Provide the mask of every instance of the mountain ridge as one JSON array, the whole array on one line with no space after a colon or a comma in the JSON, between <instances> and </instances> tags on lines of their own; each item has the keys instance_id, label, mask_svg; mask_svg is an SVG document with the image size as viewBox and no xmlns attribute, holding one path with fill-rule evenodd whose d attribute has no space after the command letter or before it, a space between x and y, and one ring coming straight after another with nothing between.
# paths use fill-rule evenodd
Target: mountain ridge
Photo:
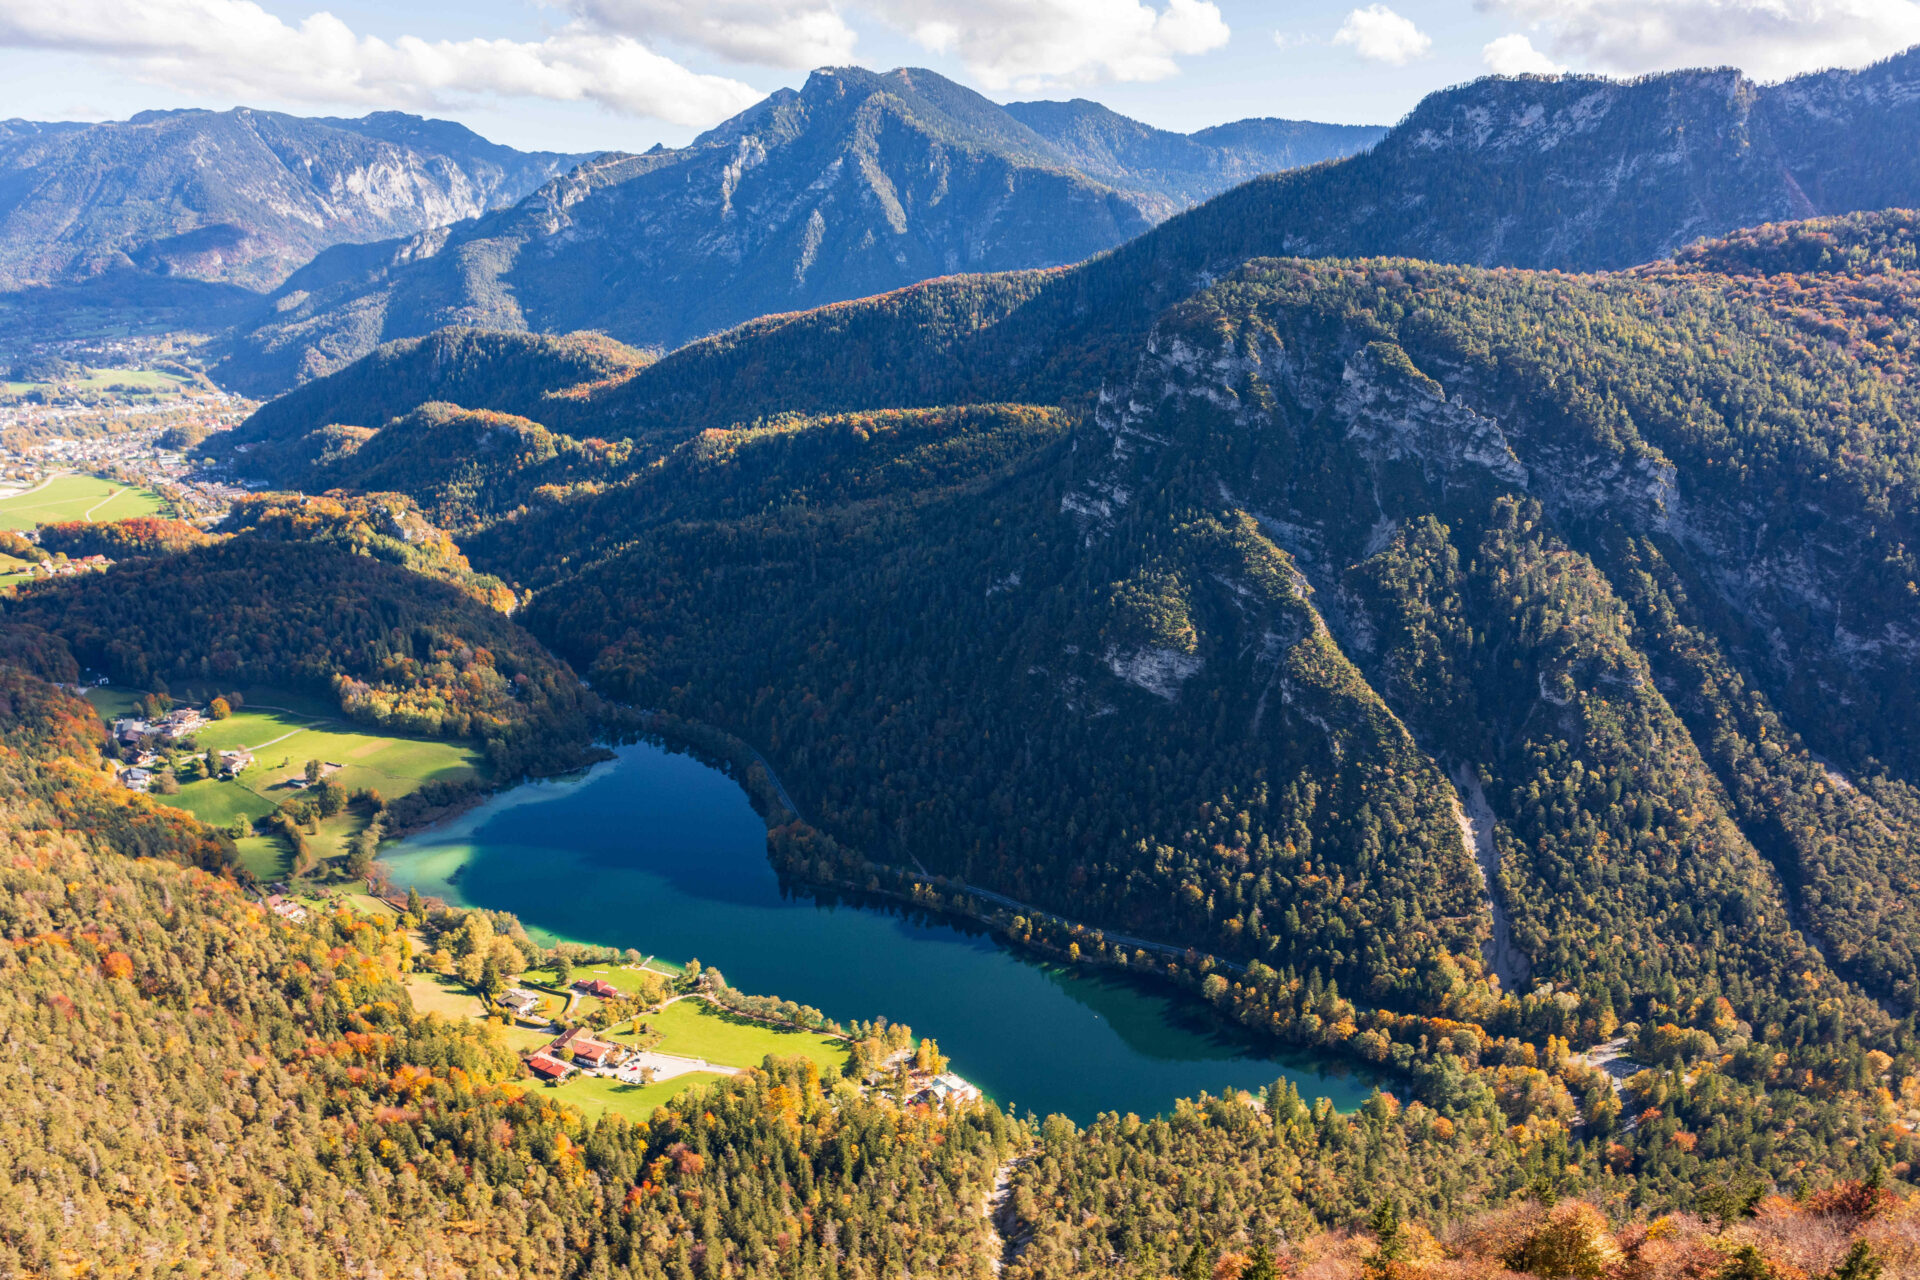
<instances>
[{"instance_id":1,"label":"mountain ridge","mask_svg":"<svg viewBox=\"0 0 1920 1280\"><path fill-rule=\"evenodd\" d=\"M193 109L142 112L127 121L74 125L13 121L0 128L0 287L72 285L118 270L269 289L321 250L344 241L379 239L467 217L519 196L579 159L559 152L523 153L487 140L458 124L381 111L358 120L302 117L242 107L222 112Z\"/></svg>"},{"instance_id":2,"label":"mountain ridge","mask_svg":"<svg viewBox=\"0 0 1920 1280\"><path fill-rule=\"evenodd\" d=\"M800 310L956 272L1065 265L1120 244L1178 207L1178 199L1152 187L1130 191L1117 168L1089 175L1053 142L979 95L927 70L834 68L815 72L801 90L782 90L679 150L606 157L536 191L518 206L440 234L389 243L390 256L374 262L363 250L337 249L290 278L275 296L271 313L230 341L221 370L237 386L275 390L331 369L385 341L455 325L564 331L593 326L634 345L669 348L756 316ZM1351 148L1371 139L1366 130L1349 130L1288 145ZM1221 161L1206 181L1230 182L1234 166ZM1217 160L1225 150L1190 145Z\"/></svg>"}]
</instances>

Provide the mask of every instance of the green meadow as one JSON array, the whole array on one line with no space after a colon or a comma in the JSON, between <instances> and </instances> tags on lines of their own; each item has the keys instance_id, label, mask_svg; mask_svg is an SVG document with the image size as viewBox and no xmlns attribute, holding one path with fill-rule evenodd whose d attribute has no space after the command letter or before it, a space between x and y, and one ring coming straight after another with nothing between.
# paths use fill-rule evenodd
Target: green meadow
<instances>
[{"instance_id":1,"label":"green meadow","mask_svg":"<svg viewBox=\"0 0 1920 1280\"><path fill-rule=\"evenodd\" d=\"M249 749L255 753L255 765L235 779L200 778L182 785L178 793L164 800L216 826L229 827L237 818L256 819L269 814L285 800L300 794L307 760L340 765L328 775L351 793L370 788L389 800L408 794L427 782L474 779L485 774L484 756L465 742L401 737L367 731L327 713L316 699L279 689L242 690L243 706L226 719L210 723L196 735L197 752ZM280 836L247 836L236 841L242 864L263 880L285 877L291 869L292 850ZM344 856L351 838L367 825L367 816L350 808L320 823L319 833L308 838L322 860ZM103 687L88 694L105 721L130 712L139 695Z\"/></svg>"},{"instance_id":2,"label":"green meadow","mask_svg":"<svg viewBox=\"0 0 1920 1280\"><path fill-rule=\"evenodd\" d=\"M92 476L75 474L54 477L43 485L28 492L0 498L0 528L26 530L43 524L85 520L97 523L163 512L163 499L149 491Z\"/></svg>"},{"instance_id":3,"label":"green meadow","mask_svg":"<svg viewBox=\"0 0 1920 1280\"><path fill-rule=\"evenodd\" d=\"M699 999L682 999L641 1019L663 1037L654 1048L661 1053L701 1059L721 1066L756 1067L769 1055L784 1057L801 1056L813 1060L828 1079L840 1077L850 1058L845 1043L821 1034L776 1027L723 1010ZM613 1037L630 1043L633 1037L629 1034Z\"/></svg>"},{"instance_id":4,"label":"green meadow","mask_svg":"<svg viewBox=\"0 0 1920 1280\"><path fill-rule=\"evenodd\" d=\"M9 395L56 391L100 393L116 387L133 389L135 393L165 395L181 393L190 385L187 380L167 372L143 369L89 368L85 377L52 382L0 381L0 392Z\"/></svg>"},{"instance_id":5,"label":"green meadow","mask_svg":"<svg viewBox=\"0 0 1920 1280\"><path fill-rule=\"evenodd\" d=\"M724 1079L722 1075L696 1072L651 1085L627 1085L606 1077L577 1076L560 1085L551 1086L551 1092L560 1099L577 1107L591 1119L607 1114L617 1115L634 1122L645 1121L658 1108L697 1086Z\"/></svg>"}]
</instances>

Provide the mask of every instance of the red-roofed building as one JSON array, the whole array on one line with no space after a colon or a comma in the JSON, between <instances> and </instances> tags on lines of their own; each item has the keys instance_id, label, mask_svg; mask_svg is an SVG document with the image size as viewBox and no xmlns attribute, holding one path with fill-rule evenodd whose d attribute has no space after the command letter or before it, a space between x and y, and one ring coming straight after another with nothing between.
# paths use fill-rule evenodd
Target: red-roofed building
<instances>
[{"instance_id":1,"label":"red-roofed building","mask_svg":"<svg viewBox=\"0 0 1920 1280\"><path fill-rule=\"evenodd\" d=\"M543 1052L535 1054L526 1061L529 1069L537 1075L547 1079L556 1080L564 1079L573 1069L566 1063Z\"/></svg>"},{"instance_id":2,"label":"red-roofed building","mask_svg":"<svg viewBox=\"0 0 1920 1280\"><path fill-rule=\"evenodd\" d=\"M619 997L619 989L603 979L580 980L573 984L576 989L591 995L605 999Z\"/></svg>"},{"instance_id":3,"label":"red-roofed building","mask_svg":"<svg viewBox=\"0 0 1920 1280\"><path fill-rule=\"evenodd\" d=\"M573 1047L576 1061L597 1068L606 1066L619 1050L619 1046L588 1039L576 1041Z\"/></svg>"},{"instance_id":4,"label":"red-roofed building","mask_svg":"<svg viewBox=\"0 0 1920 1280\"><path fill-rule=\"evenodd\" d=\"M575 1063L588 1067L597 1068L607 1066L625 1051L622 1046L597 1040L584 1028L578 1028L565 1034L549 1046L548 1052L556 1054L570 1052Z\"/></svg>"}]
</instances>

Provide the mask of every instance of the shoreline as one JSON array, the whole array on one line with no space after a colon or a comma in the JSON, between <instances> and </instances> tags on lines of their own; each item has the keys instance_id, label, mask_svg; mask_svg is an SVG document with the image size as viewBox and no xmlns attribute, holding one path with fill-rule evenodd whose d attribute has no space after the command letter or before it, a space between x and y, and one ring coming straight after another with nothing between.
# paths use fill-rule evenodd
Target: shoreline
<instances>
[{"instance_id":1,"label":"shoreline","mask_svg":"<svg viewBox=\"0 0 1920 1280\"><path fill-rule=\"evenodd\" d=\"M1345 1079L1351 1086L1397 1090L1397 1074L1391 1064L1369 1060L1340 1044L1309 1041L1287 1035L1264 1018L1250 1019L1210 987L1247 972L1239 963L1199 951L1103 931L1031 906L1023 916L1004 904L1014 900L897 867L863 862L861 878L812 874L806 859L792 857L786 847L796 827L815 835L780 798L784 795L759 752L712 728L649 711L643 733L613 745L624 746L639 741L713 769L742 789L767 842L762 855L786 894L806 895L817 909L831 909L836 898L857 909L919 917L962 934L983 935L1016 961L1124 986L1169 1003L1174 1017L1211 1025L1206 1033L1239 1041L1244 1049L1286 1071ZM473 849L449 849L461 867L427 866L412 888L469 910L477 906L462 890L458 877ZM444 815L441 822L411 829L407 839L418 839L433 826L432 845L459 846L468 834L457 827L470 805ZM611 945L605 942L573 937L521 921L537 941ZM1152 947L1158 963L1142 963L1146 952L1134 943ZM526 802L543 798L540 788L525 788ZM431 855L430 846L411 852Z\"/></svg>"}]
</instances>

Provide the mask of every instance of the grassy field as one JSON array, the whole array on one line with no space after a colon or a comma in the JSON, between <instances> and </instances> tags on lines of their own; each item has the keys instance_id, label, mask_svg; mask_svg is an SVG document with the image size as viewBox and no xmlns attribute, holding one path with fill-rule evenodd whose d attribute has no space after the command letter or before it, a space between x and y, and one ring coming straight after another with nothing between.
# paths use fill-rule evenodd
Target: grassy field
<instances>
[{"instance_id":1,"label":"grassy field","mask_svg":"<svg viewBox=\"0 0 1920 1280\"><path fill-rule=\"evenodd\" d=\"M31 562L0 553L0 593L21 582L26 581L35 576L31 571Z\"/></svg>"},{"instance_id":2,"label":"grassy field","mask_svg":"<svg viewBox=\"0 0 1920 1280\"><path fill-rule=\"evenodd\" d=\"M225 720L212 722L195 736L200 752L249 748L256 753L256 765L233 780L202 778L184 784L167 801L216 826L228 827L236 818L259 819L300 790L287 784L311 758L343 766L330 775L350 792L371 788L390 800L410 793L427 781L475 778L484 772L484 756L475 748L463 742L396 737L363 731L345 721L325 716L313 700L278 689L243 690L244 706ZM237 841L242 864L261 879L281 878L290 870L291 851L279 836L250 836ZM323 822L309 841L322 860L345 854L350 839L366 826L367 815L350 809ZM122 689L95 688L88 695L105 720L129 713L138 696Z\"/></svg>"},{"instance_id":3,"label":"grassy field","mask_svg":"<svg viewBox=\"0 0 1920 1280\"><path fill-rule=\"evenodd\" d=\"M0 381L0 390L9 395L20 395L35 391L49 391L57 388L85 392L104 392L107 388L118 386L135 388L142 392L158 394L176 394L186 389L190 383L176 375L155 370L119 369L90 369L86 377L51 383Z\"/></svg>"},{"instance_id":4,"label":"grassy field","mask_svg":"<svg viewBox=\"0 0 1920 1280\"><path fill-rule=\"evenodd\" d=\"M86 475L57 476L35 490L0 499L0 528L24 530L48 523L82 520L100 522L161 513L165 504L153 492Z\"/></svg>"},{"instance_id":5,"label":"grassy field","mask_svg":"<svg viewBox=\"0 0 1920 1280\"><path fill-rule=\"evenodd\" d=\"M718 1074L692 1073L652 1085L626 1085L605 1077L577 1076L551 1089L551 1094L577 1107L591 1119L610 1113L638 1122L646 1119L659 1107L695 1087L726 1078Z\"/></svg>"},{"instance_id":6,"label":"grassy field","mask_svg":"<svg viewBox=\"0 0 1920 1280\"><path fill-rule=\"evenodd\" d=\"M416 1010L422 1013L436 1012L452 1018L477 1017L481 1011L480 1001L459 980L428 973L415 973L407 976L406 988Z\"/></svg>"},{"instance_id":7,"label":"grassy field","mask_svg":"<svg viewBox=\"0 0 1920 1280\"><path fill-rule=\"evenodd\" d=\"M557 1034L551 1030L541 1030L514 1024L510 1024L499 1029L502 1037L507 1046L517 1053L528 1053L550 1044Z\"/></svg>"},{"instance_id":8,"label":"grassy field","mask_svg":"<svg viewBox=\"0 0 1920 1280\"><path fill-rule=\"evenodd\" d=\"M850 1056L845 1046L825 1035L777 1028L718 1009L702 1000L687 999L675 1002L659 1013L647 1015L643 1020L664 1037L655 1048L662 1053L697 1058L720 1065L743 1067L758 1066L766 1056L805 1056L818 1064L826 1077L833 1078L843 1073ZM616 1038L630 1041L630 1035Z\"/></svg>"}]
</instances>

